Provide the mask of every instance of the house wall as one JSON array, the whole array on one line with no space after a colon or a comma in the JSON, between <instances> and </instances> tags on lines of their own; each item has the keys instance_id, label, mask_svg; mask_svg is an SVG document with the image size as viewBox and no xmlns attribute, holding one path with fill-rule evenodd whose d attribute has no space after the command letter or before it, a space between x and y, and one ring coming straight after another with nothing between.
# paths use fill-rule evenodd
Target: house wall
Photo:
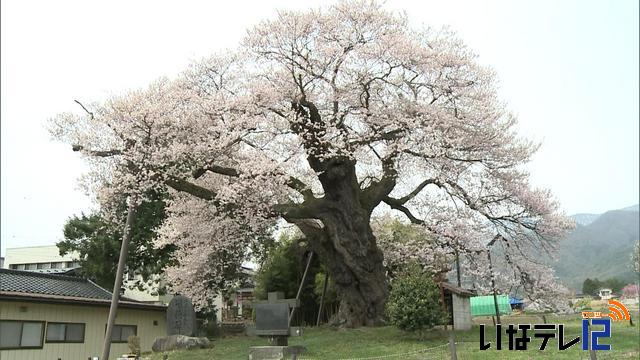
<instances>
[{"instance_id":1,"label":"house wall","mask_svg":"<svg viewBox=\"0 0 640 360\"><path fill-rule=\"evenodd\" d=\"M144 290L140 290L136 288L131 288L127 287L127 283L142 282L142 275L135 275L131 281L125 274L126 279L124 279L125 291L123 296L137 301L149 303L163 303L168 304L168 301L165 303L163 297L158 294L158 290L159 286L160 276L156 275L151 278L153 279L147 282ZM167 298L170 302L171 297Z\"/></svg>"},{"instance_id":2,"label":"house wall","mask_svg":"<svg viewBox=\"0 0 640 360\"><path fill-rule=\"evenodd\" d=\"M96 356L101 356L104 337L109 308L104 306L97 306L50 304L30 302L0 301L0 320L34 320L52 322L68 322L85 323L85 336L84 343L48 343L44 340L42 349L6 350L0 350L0 360L81 360ZM166 314L163 310L129 309L119 309L116 319L116 324L137 325L137 335L141 341L141 348L143 352L150 351L155 338L166 335ZM111 343L110 359L114 359L123 354L130 352L126 343ZM22 311L20 307L25 307L27 311ZM158 325L153 325L155 320Z\"/></svg>"},{"instance_id":3,"label":"house wall","mask_svg":"<svg viewBox=\"0 0 640 360\"><path fill-rule=\"evenodd\" d=\"M30 247L8 248L6 249L5 258L5 268L9 268L13 264L36 263L64 261L71 261L79 259L79 253L73 252L64 256L60 256L58 247L55 245L50 245L48 246L36 246Z\"/></svg>"},{"instance_id":4,"label":"house wall","mask_svg":"<svg viewBox=\"0 0 640 360\"><path fill-rule=\"evenodd\" d=\"M471 329L472 325L471 309L470 304L470 297L462 297L455 294L452 294L454 329L457 330L467 330Z\"/></svg>"}]
</instances>

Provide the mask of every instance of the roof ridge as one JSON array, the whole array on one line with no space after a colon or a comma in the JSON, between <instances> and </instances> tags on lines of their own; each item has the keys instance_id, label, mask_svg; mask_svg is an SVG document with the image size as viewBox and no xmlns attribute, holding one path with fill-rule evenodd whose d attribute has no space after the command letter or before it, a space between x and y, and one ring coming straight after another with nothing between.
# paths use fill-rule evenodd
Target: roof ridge
<instances>
[{"instance_id":1,"label":"roof ridge","mask_svg":"<svg viewBox=\"0 0 640 360\"><path fill-rule=\"evenodd\" d=\"M0 273L6 273L10 274L32 276L53 279L59 279L71 281L82 282L87 282L88 280L80 277L68 275L45 273L24 270L10 269L6 269L0 268Z\"/></svg>"},{"instance_id":2,"label":"roof ridge","mask_svg":"<svg viewBox=\"0 0 640 360\"><path fill-rule=\"evenodd\" d=\"M107 290L96 283L94 282L89 279L86 280L94 286L103 291L110 296L113 296L113 293Z\"/></svg>"},{"instance_id":3,"label":"roof ridge","mask_svg":"<svg viewBox=\"0 0 640 360\"><path fill-rule=\"evenodd\" d=\"M112 292L106 289L89 279L72 276L53 274L46 274L28 271L11 269L0 269L0 292L7 291L16 291L34 294L68 296L77 296L87 298L100 298L106 300L111 300L113 296ZM123 296L119 296L119 301L126 301L134 303L143 302ZM2 281L2 276L6 277L6 282ZM69 291L70 287L76 289L76 291ZM52 281L56 284L53 288Z\"/></svg>"}]
</instances>

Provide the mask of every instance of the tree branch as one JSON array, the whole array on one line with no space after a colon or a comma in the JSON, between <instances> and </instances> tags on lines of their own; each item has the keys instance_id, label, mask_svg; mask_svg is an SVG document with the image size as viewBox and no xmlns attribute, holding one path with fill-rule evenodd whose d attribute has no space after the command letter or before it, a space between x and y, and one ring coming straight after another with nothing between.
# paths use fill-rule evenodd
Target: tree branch
<instances>
[{"instance_id":1,"label":"tree branch","mask_svg":"<svg viewBox=\"0 0 640 360\"><path fill-rule=\"evenodd\" d=\"M106 150L85 150L83 146L81 145L72 145L72 150L75 152L83 152L89 155L99 157L108 157L118 155L122 155L123 151L123 150L118 149Z\"/></svg>"},{"instance_id":2,"label":"tree branch","mask_svg":"<svg viewBox=\"0 0 640 360\"><path fill-rule=\"evenodd\" d=\"M305 200L310 200L315 198L311 189L303 182L295 177L291 176L290 176L286 183L286 185L302 194Z\"/></svg>"},{"instance_id":3,"label":"tree branch","mask_svg":"<svg viewBox=\"0 0 640 360\"><path fill-rule=\"evenodd\" d=\"M91 119L94 119L94 113L88 110L80 101L76 100L73 101L75 102L82 107L83 110L89 115L90 115Z\"/></svg>"},{"instance_id":4,"label":"tree branch","mask_svg":"<svg viewBox=\"0 0 640 360\"><path fill-rule=\"evenodd\" d=\"M419 219L413 215L407 207L405 207L401 200L385 196L382 201L383 201L387 204L393 209L400 211L405 214L410 221L414 224L421 225L425 225L424 221Z\"/></svg>"},{"instance_id":5,"label":"tree branch","mask_svg":"<svg viewBox=\"0 0 640 360\"><path fill-rule=\"evenodd\" d=\"M212 164L198 169L193 172L193 177L197 179L203 176L207 171L218 174L232 177L236 177L236 178L240 176L240 172L234 168L222 166ZM298 179L290 175L285 184L289 187L299 192L306 199L314 198L313 193L305 183Z\"/></svg>"},{"instance_id":6,"label":"tree branch","mask_svg":"<svg viewBox=\"0 0 640 360\"><path fill-rule=\"evenodd\" d=\"M404 204L419 194L426 186L430 184L434 184L441 188L444 186L436 179L426 179L413 190L412 192L405 196L399 199L396 199L401 203L399 204Z\"/></svg>"},{"instance_id":7,"label":"tree branch","mask_svg":"<svg viewBox=\"0 0 640 360\"><path fill-rule=\"evenodd\" d=\"M204 175L207 171L222 175L233 177L239 177L239 173L236 169L229 167L222 166L211 164L204 167L197 169L193 172L193 178L197 179Z\"/></svg>"},{"instance_id":8,"label":"tree branch","mask_svg":"<svg viewBox=\"0 0 640 360\"><path fill-rule=\"evenodd\" d=\"M393 154L382 159L382 163L383 177L378 181L374 181L366 188L362 190L364 206L371 210L377 206L395 187L398 174L394 166L396 155Z\"/></svg>"},{"instance_id":9,"label":"tree branch","mask_svg":"<svg viewBox=\"0 0 640 360\"><path fill-rule=\"evenodd\" d=\"M217 194L213 191L198 185L177 177L170 177L164 181L168 186L178 191L185 192L190 194L201 199L208 200L214 200ZM217 207L220 203L216 200Z\"/></svg>"}]
</instances>

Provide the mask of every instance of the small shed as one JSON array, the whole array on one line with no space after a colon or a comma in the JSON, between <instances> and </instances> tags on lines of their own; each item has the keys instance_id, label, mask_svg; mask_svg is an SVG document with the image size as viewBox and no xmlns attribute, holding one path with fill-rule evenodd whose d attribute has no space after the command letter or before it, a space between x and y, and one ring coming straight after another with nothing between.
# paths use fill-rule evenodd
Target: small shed
<instances>
[{"instance_id":1,"label":"small shed","mask_svg":"<svg viewBox=\"0 0 640 360\"><path fill-rule=\"evenodd\" d=\"M442 282L441 284L444 300L445 308L449 316L449 325L453 326L454 330L467 330L471 329L472 325L470 298L475 295L475 292L454 285L447 282Z\"/></svg>"}]
</instances>

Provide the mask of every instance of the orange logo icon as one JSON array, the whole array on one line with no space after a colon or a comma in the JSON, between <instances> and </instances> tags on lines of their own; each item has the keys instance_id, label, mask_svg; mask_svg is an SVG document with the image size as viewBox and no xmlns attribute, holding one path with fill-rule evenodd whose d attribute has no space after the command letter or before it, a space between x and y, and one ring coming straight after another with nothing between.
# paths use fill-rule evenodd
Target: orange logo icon
<instances>
[{"instance_id":1,"label":"orange logo icon","mask_svg":"<svg viewBox=\"0 0 640 360\"><path fill-rule=\"evenodd\" d=\"M627 308L621 302L614 300L610 300L608 301L610 313L604 315L608 316L614 321L630 320L630 315Z\"/></svg>"}]
</instances>

